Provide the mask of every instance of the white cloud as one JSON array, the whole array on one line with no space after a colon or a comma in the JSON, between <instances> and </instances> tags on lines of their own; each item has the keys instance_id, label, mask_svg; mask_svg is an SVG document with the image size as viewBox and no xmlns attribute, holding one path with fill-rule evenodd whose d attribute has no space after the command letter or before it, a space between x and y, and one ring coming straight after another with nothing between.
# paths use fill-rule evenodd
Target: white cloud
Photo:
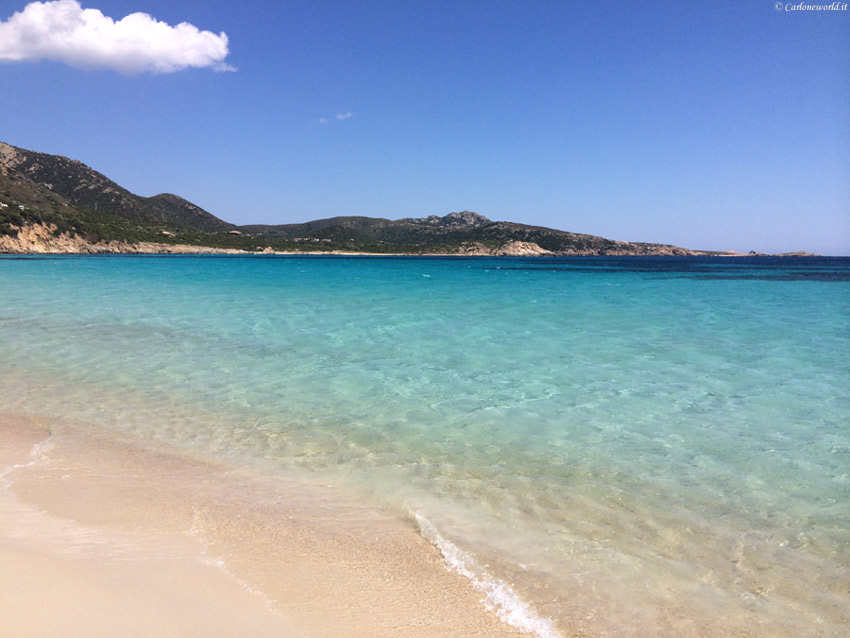
<instances>
[{"instance_id":1,"label":"white cloud","mask_svg":"<svg viewBox=\"0 0 850 638\"><path fill-rule=\"evenodd\" d=\"M209 67L219 71L236 70L224 62L228 52L228 39L225 33L217 35L209 31L202 31L188 22L171 26L144 13L133 13L116 22L96 9L83 9L78 0L56 0L45 2L32 2L4 22L0 22L0 61L28 61L47 60L60 61L72 66L87 68L97 67L113 69L125 74L146 73L168 73L191 67Z\"/></svg>"},{"instance_id":2,"label":"white cloud","mask_svg":"<svg viewBox=\"0 0 850 638\"><path fill-rule=\"evenodd\" d=\"M340 121L348 119L353 117L353 113L349 112L344 113L339 113L335 115L333 119L339 120ZM318 119L318 124L328 124L331 120L327 117L322 117Z\"/></svg>"}]
</instances>

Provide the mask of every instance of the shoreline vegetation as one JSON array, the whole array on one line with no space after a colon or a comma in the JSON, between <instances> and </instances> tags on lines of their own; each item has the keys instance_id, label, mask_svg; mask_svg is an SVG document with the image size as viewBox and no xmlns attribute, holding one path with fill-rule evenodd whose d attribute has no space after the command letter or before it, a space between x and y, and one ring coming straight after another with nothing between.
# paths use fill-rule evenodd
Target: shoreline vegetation
<instances>
[{"instance_id":1,"label":"shoreline vegetation","mask_svg":"<svg viewBox=\"0 0 850 638\"><path fill-rule=\"evenodd\" d=\"M215 464L90 430L81 424L45 423L23 415L1 414L0 423L0 509L5 525L0 526L0 566L15 578L0 579L0 635L136 635L142 626L146 636L255 635L384 637L445 637L467 635L515 638L526 634L502 621L481 602L483 597L466 578L446 569L440 552L419 533L414 522L355 502L329 486L307 484Z\"/></svg>"},{"instance_id":2,"label":"shoreline vegetation","mask_svg":"<svg viewBox=\"0 0 850 638\"><path fill-rule=\"evenodd\" d=\"M762 256L755 252L693 250L665 244L612 240L597 236L511 222L494 221L471 211L393 220L367 217L343 216L294 224L238 226L220 219L189 201L168 193L145 198L132 193L80 161L18 148L0 141L0 254L274 254L471 256ZM808 256L806 252L791 252L780 256Z\"/></svg>"},{"instance_id":3,"label":"shoreline vegetation","mask_svg":"<svg viewBox=\"0 0 850 638\"><path fill-rule=\"evenodd\" d=\"M37 223L14 228L14 234L0 235L0 254L32 255L69 254L101 254L194 255L203 254L233 255L333 255L388 256L485 256L542 257L587 256L655 256L776 257L818 257L816 254L799 251L771 255L757 252L743 253L732 251L715 252L697 251L663 251L639 254L630 251L590 252L550 252L533 242L511 241L493 248L480 243L463 245L454 251L382 252L331 249L323 250L276 250L269 245L260 250L247 248L226 248L210 245L154 242L150 241L131 242L118 240L100 240L92 242L83 237L60 231L54 224Z\"/></svg>"}]
</instances>

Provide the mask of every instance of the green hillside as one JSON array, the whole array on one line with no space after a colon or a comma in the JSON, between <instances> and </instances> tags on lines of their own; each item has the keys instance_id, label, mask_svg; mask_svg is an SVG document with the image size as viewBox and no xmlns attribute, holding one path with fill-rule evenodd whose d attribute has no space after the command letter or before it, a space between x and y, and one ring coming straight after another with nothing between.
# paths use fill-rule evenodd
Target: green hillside
<instances>
[{"instance_id":1,"label":"green hillside","mask_svg":"<svg viewBox=\"0 0 850 638\"><path fill-rule=\"evenodd\" d=\"M28 225L47 224L55 235L79 236L91 243L115 240L128 243L151 242L258 251L335 251L426 254L435 253L464 254L532 254L536 253L601 255L708 254L665 245L616 241L594 236L508 222L494 222L479 214L467 211L438 216L392 220L380 218L342 216L296 224L236 226L175 195L138 196L77 160L22 149L0 142L0 204L0 234L14 237Z\"/></svg>"}]
</instances>

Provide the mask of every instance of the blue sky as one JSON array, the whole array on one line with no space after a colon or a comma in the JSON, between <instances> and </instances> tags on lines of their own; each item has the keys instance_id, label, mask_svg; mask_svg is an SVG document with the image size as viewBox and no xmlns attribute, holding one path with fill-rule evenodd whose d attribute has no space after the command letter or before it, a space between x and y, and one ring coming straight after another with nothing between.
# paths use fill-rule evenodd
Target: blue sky
<instances>
[{"instance_id":1,"label":"blue sky","mask_svg":"<svg viewBox=\"0 0 850 638\"><path fill-rule=\"evenodd\" d=\"M86 52L18 55L31 39L9 44L28 0L1 0L0 10L7 50L0 41L0 141L81 160L139 195L173 192L234 223L289 223L344 214L395 218L473 210L494 219L541 225L624 240L660 242L701 249L778 252L794 250L850 255L850 8L818 12L768 0L689 2L385 1L80 0L116 22L139 11L161 27L188 23L194 27L150 46L150 67L102 47Z\"/></svg>"}]
</instances>

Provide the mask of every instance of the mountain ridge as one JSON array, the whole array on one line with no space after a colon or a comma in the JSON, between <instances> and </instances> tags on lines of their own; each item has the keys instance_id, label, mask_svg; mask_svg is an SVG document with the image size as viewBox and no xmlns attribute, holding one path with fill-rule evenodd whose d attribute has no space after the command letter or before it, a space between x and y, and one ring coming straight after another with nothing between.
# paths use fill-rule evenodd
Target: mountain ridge
<instances>
[{"instance_id":1,"label":"mountain ridge","mask_svg":"<svg viewBox=\"0 0 850 638\"><path fill-rule=\"evenodd\" d=\"M136 223L178 226L214 231L227 231L236 226L223 221L188 201L175 195L162 194L147 198L135 195L104 175L79 161L62 156L29 151L0 142L0 171L4 177L15 173L68 202L80 207L90 208L98 212L110 213Z\"/></svg>"},{"instance_id":2,"label":"mountain ridge","mask_svg":"<svg viewBox=\"0 0 850 638\"><path fill-rule=\"evenodd\" d=\"M154 251L197 252L201 249L255 252L342 252L392 254L521 255L722 255L735 253L687 249L665 244L620 241L543 227L488 219L483 215L467 210L420 218L404 217L396 220L361 216L338 216L298 223L236 225L219 218L180 196L168 193L147 197L138 196L78 160L22 149L0 141L0 252L138 252L140 246Z\"/></svg>"}]
</instances>

